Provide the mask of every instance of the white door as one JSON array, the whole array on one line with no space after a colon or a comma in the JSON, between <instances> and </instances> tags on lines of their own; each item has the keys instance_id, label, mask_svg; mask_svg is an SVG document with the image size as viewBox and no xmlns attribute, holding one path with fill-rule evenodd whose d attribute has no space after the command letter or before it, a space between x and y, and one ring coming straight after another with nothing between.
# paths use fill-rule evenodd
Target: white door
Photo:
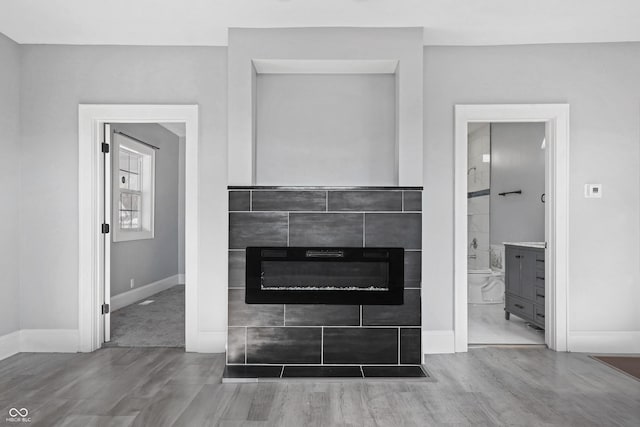
<instances>
[{"instance_id":1,"label":"white door","mask_svg":"<svg viewBox=\"0 0 640 427\"><path fill-rule=\"evenodd\" d=\"M110 260L111 234L113 226L111 222L111 178L112 174L111 167L111 153L114 151L111 143L111 124L104 124L102 131L103 133L101 140L105 142L101 143L102 159L102 178L101 186L103 195L102 199L101 214L101 242L104 258L102 265L101 277L103 282L101 288L103 291L101 297L103 302L102 309L103 337L103 342L110 342L110 273L111 265Z\"/></svg>"}]
</instances>

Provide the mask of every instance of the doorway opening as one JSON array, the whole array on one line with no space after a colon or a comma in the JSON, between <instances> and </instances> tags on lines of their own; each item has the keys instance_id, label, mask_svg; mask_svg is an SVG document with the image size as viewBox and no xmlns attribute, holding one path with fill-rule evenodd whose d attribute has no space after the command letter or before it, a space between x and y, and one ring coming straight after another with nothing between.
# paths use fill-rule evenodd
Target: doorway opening
<instances>
[{"instance_id":1,"label":"doorway opening","mask_svg":"<svg viewBox=\"0 0 640 427\"><path fill-rule=\"evenodd\" d=\"M501 123L476 122L468 124L467 214L468 274L468 345L543 345L545 341L545 288L544 284L545 220L544 204L545 198L545 144L545 123Z\"/></svg>"},{"instance_id":2,"label":"doorway opening","mask_svg":"<svg viewBox=\"0 0 640 427\"><path fill-rule=\"evenodd\" d=\"M569 177L569 106L565 104L490 104L486 105L457 105L455 109L455 141L454 158L455 162L454 211L454 347L456 352L468 351L469 339L469 293L468 272L470 251L469 232L469 171L473 166L469 164L469 124L496 123L540 123L544 125L544 161L546 166L544 176L544 241L538 242L543 248L514 248L520 250L532 250L533 254L526 253L528 258L533 257L533 267L517 266L517 271L533 269L532 278L536 281L536 271L543 280L543 284L536 287L543 289L542 299L537 302L526 301L515 290L504 292L510 320L512 312L522 319L531 312L534 317L536 307L544 307L540 314L544 316L544 343L551 349L558 351L567 351L568 311L568 199ZM497 197L512 197L519 188L508 189L498 189ZM524 252L511 251L515 261L521 262ZM504 264L509 263L508 244L505 248ZM521 287L522 276L519 272L518 280L511 281ZM536 251L542 251L539 262L535 257ZM505 278L505 287L510 282Z\"/></svg>"},{"instance_id":3,"label":"doorway opening","mask_svg":"<svg viewBox=\"0 0 640 427\"><path fill-rule=\"evenodd\" d=\"M194 105L79 105L79 112L79 303L79 349L83 352L94 351L110 341L112 309L137 301L144 307L158 303L157 298L151 303L145 301L163 287L184 283L184 302L183 345L186 351L199 351L198 338L198 199L197 195L198 169L198 107ZM134 244L159 237L165 230L159 229L167 212L158 203L166 186L158 187L159 181L148 178L142 185L135 184L136 175L145 165L148 169L158 158L150 138L142 134L135 135L130 128L117 135L124 149L122 161L128 165L124 168L117 167L117 178L110 163L112 158L102 155L106 144L112 155L118 152L118 163L120 159L119 150L114 150L114 134L108 125L114 123L121 127L142 126L172 128L182 124L184 132L184 276L178 271L173 275L147 283L150 279L131 277L131 273L125 273L124 287L129 286L129 291L111 294L111 285L123 287L121 283L112 282L111 253L114 225L118 225L120 234L116 241ZM146 259L135 250L121 259L142 267L151 265L159 255L151 251ZM112 193L110 187L118 180L118 203L111 204ZM171 244L171 251L181 252L177 242L175 248ZM155 191L155 202L151 203L148 197ZM140 196L134 209L134 196ZM179 265L180 257L176 256L173 261ZM131 278L135 279L132 293ZM176 226L176 240L180 240Z\"/></svg>"},{"instance_id":4,"label":"doorway opening","mask_svg":"<svg viewBox=\"0 0 640 427\"><path fill-rule=\"evenodd\" d=\"M104 334L105 346L136 347L185 347L184 226L184 185L185 123L106 123L104 131L111 149L103 150L105 179L104 205L111 215L109 236L105 244L105 281L104 298L110 309L105 315Z\"/></svg>"}]
</instances>

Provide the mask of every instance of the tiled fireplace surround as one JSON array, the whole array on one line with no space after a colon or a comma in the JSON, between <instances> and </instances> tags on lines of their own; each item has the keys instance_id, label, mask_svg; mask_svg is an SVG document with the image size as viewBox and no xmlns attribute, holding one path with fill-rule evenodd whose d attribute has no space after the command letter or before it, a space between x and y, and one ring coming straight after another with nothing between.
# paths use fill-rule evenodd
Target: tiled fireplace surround
<instances>
[{"instance_id":1,"label":"tiled fireplace surround","mask_svg":"<svg viewBox=\"0 0 640 427\"><path fill-rule=\"evenodd\" d=\"M342 189L336 188L312 188L230 187L229 196L229 289L227 363L231 365L412 365L421 364L421 218L422 194L420 187L397 187ZM244 303L245 279L245 249L249 246L312 246L405 247L405 289L403 305L348 305L248 304Z\"/></svg>"}]
</instances>

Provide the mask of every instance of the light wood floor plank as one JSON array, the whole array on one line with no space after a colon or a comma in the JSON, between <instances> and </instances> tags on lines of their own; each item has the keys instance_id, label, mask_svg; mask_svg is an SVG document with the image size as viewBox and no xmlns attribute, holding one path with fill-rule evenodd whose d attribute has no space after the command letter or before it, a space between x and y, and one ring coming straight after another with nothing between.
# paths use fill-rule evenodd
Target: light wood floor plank
<instances>
[{"instance_id":1,"label":"light wood floor plank","mask_svg":"<svg viewBox=\"0 0 640 427\"><path fill-rule=\"evenodd\" d=\"M10 407L27 408L34 426L258 426L420 426L463 425L486 426L500 425L553 426L640 426L640 382L582 354L552 352L545 349L514 349L492 348L474 349L464 354L428 356L426 367L433 377L434 382L405 382L399 381L361 382L357 381L221 384L225 355L193 354L170 348L108 348L89 354L18 354L0 362L0 410L6 418Z\"/></svg>"}]
</instances>

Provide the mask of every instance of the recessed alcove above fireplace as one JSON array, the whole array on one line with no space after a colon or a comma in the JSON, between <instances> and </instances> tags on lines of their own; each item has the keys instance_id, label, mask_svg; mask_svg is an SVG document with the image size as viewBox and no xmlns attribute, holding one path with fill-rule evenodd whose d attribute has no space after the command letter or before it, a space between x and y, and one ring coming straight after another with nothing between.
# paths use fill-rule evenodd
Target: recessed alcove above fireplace
<instances>
[{"instance_id":1,"label":"recessed alcove above fireplace","mask_svg":"<svg viewBox=\"0 0 640 427\"><path fill-rule=\"evenodd\" d=\"M375 66L370 73L361 73L362 67L353 68L359 73L350 72L348 68L331 68L323 74L256 72L255 121L255 181L257 185L296 186L314 185L387 186L398 185L396 115L396 76L394 67L382 68ZM324 70L328 67L313 64ZM293 72L301 67L290 67ZM344 61L352 66L354 61Z\"/></svg>"},{"instance_id":2,"label":"recessed alcove above fireplace","mask_svg":"<svg viewBox=\"0 0 640 427\"><path fill-rule=\"evenodd\" d=\"M301 28L245 29L229 29L228 68L228 145L230 185L343 186L422 186L423 138L422 102L423 72L423 28Z\"/></svg>"}]
</instances>

